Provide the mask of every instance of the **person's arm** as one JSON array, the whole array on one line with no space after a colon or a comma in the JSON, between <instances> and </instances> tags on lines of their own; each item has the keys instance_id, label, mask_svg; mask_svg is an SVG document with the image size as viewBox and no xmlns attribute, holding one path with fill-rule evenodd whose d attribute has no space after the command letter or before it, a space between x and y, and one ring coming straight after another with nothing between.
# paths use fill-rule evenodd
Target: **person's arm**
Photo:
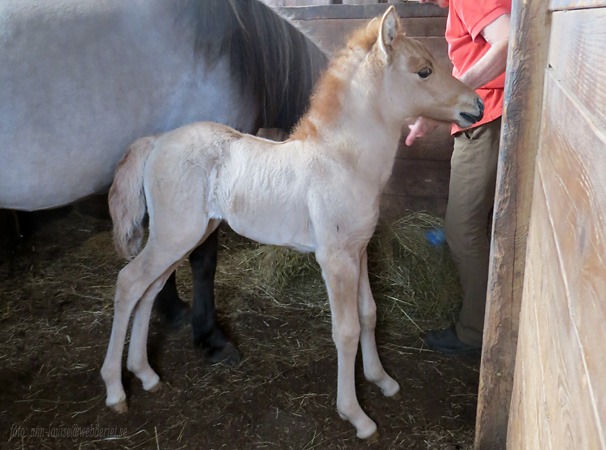
<instances>
[{"instance_id":1,"label":"person's arm","mask_svg":"<svg viewBox=\"0 0 606 450\"><path fill-rule=\"evenodd\" d=\"M475 90L485 85L505 72L507 59L507 50L509 37L510 15L505 13L483 28L481 34L490 45L488 51L466 72L459 79L465 84Z\"/></svg>"},{"instance_id":2,"label":"person's arm","mask_svg":"<svg viewBox=\"0 0 606 450\"><path fill-rule=\"evenodd\" d=\"M501 75L506 70L507 54L507 50L509 37L510 15L505 13L483 28L481 34L490 45L489 50L464 74L459 79L468 86L475 90L481 87ZM409 125L410 131L405 141L406 145L410 146L416 139L427 135L434 131L441 122L436 121L423 117L419 117L413 125Z\"/></svg>"}]
</instances>

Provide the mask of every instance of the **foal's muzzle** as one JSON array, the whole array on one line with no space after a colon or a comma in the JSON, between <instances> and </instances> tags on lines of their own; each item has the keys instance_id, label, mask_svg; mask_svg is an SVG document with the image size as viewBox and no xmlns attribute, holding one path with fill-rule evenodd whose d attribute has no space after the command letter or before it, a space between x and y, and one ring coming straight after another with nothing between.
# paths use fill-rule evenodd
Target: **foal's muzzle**
<instances>
[{"instance_id":1,"label":"foal's muzzle","mask_svg":"<svg viewBox=\"0 0 606 450\"><path fill-rule=\"evenodd\" d=\"M469 114L471 113L463 112L459 113L460 116L467 122L471 125L478 122L483 118L484 106L483 101L478 96L477 101L478 113L477 115Z\"/></svg>"}]
</instances>

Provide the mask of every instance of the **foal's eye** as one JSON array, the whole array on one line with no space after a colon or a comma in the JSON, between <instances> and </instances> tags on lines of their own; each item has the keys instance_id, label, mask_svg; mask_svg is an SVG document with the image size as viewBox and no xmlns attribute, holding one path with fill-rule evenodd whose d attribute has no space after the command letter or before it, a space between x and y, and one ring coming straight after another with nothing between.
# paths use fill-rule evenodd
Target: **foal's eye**
<instances>
[{"instance_id":1,"label":"foal's eye","mask_svg":"<svg viewBox=\"0 0 606 450\"><path fill-rule=\"evenodd\" d=\"M428 77L432 74L432 72L431 68L428 67L424 68L416 73L418 74L420 78L424 79Z\"/></svg>"}]
</instances>

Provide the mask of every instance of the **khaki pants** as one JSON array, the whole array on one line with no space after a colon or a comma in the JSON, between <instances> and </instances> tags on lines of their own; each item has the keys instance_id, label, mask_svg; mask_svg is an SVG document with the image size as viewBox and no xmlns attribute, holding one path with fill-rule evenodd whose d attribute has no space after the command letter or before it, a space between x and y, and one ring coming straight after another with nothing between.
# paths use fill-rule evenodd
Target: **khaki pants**
<instances>
[{"instance_id":1,"label":"khaki pants","mask_svg":"<svg viewBox=\"0 0 606 450\"><path fill-rule=\"evenodd\" d=\"M446 238L458 271L463 291L462 307L456 327L457 334L460 340L471 345L481 346L483 329L487 288L489 257L489 227L494 200L501 122L500 118L488 123L462 132L456 135L451 162L451 172L448 203L445 221Z\"/></svg>"}]
</instances>

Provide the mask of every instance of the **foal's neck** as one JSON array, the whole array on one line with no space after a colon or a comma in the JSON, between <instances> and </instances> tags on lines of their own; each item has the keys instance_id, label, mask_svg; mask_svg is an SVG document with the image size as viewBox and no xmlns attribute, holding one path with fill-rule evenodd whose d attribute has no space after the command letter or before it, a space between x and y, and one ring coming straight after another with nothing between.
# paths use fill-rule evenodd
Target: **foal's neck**
<instances>
[{"instance_id":1,"label":"foal's neck","mask_svg":"<svg viewBox=\"0 0 606 450\"><path fill-rule=\"evenodd\" d=\"M367 49L351 47L332 63L331 67L319 82L312 100L310 109L291 136L295 140L307 140L313 142L324 153L329 153L328 157L342 160L353 173L352 176L363 178L377 186L380 191L387 181L392 170L400 134L400 123L393 119L393 111L388 111L388 105L394 103L386 98L387 94L384 90L383 73L377 69L377 61L370 56Z\"/></svg>"},{"instance_id":2,"label":"foal's neck","mask_svg":"<svg viewBox=\"0 0 606 450\"><path fill-rule=\"evenodd\" d=\"M356 175L377 184L378 190L382 190L392 171L400 136L400 124L381 113L381 101L371 93L361 94L350 88L343 100L343 107L340 117L321 133L320 139L324 139L326 147L333 147L332 151L339 153L346 153L348 159L357 161L356 168Z\"/></svg>"}]
</instances>

